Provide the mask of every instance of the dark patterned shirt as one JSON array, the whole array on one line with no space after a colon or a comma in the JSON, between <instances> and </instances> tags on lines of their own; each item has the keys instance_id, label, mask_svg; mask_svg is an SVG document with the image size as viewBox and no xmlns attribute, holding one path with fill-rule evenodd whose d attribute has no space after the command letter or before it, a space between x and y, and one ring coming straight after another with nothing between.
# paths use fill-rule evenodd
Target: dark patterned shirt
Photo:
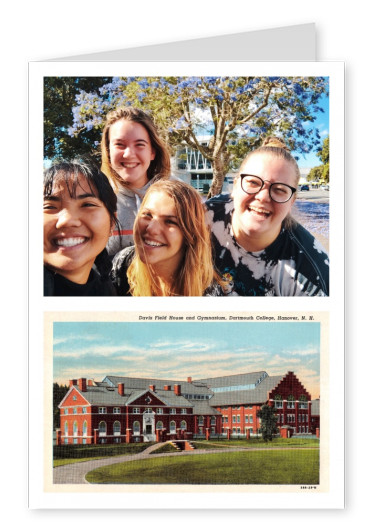
<instances>
[{"instance_id":1,"label":"dark patterned shirt","mask_svg":"<svg viewBox=\"0 0 376 531\"><path fill-rule=\"evenodd\" d=\"M209 222L211 226L216 268L228 283L229 287L227 295L252 296L329 296L329 258L322 246L310 233L299 224L295 223L292 228L283 227L279 235L273 243L264 250L257 252L248 252L238 244L233 234L231 221L234 208L233 200L227 195L221 195L210 199L206 202Z\"/></svg>"}]
</instances>

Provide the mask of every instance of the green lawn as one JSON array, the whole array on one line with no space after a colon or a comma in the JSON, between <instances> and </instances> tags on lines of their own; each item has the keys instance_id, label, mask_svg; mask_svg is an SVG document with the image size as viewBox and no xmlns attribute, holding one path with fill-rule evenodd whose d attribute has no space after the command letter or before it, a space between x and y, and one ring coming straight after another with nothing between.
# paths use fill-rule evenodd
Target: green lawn
<instances>
[{"instance_id":1,"label":"green lawn","mask_svg":"<svg viewBox=\"0 0 376 531\"><path fill-rule=\"evenodd\" d=\"M244 451L216 454L199 455L169 456L102 467L87 474L86 478L90 483L111 484L256 484L319 484L319 449L288 449L286 450L277 450L248 452Z\"/></svg>"},{"instance_id":2,"label":"green lawn","mask_svg":"<svg viewBox=\"0 0 376 531\"><path fill-rule=\"evenodd\" d=\"M316 438L292 438L288 439L282 438L276 438L269 442L264 442L262 438L253 438L249 439L233 439L229 440L225 439L219 440L213 439L208 441L204 440L197 440L193 441L194 445L197 449L213 449L217 447L258 447L262 448L273 447L318 447L320 443L320 440Z\"/></svg>"},{"instance_id":3,"label":"green lawn","mask_svg":"<svg viewBox=\"0 0 376 531\"><path fill-rule=\"evenodd\" d=\"M102 445L69 445L55 446L53 450L53 467L94 459L98 459L120 455L126 455L140 453L153 443L132 443L130 444Z\"/></svg>"}]
</instances>

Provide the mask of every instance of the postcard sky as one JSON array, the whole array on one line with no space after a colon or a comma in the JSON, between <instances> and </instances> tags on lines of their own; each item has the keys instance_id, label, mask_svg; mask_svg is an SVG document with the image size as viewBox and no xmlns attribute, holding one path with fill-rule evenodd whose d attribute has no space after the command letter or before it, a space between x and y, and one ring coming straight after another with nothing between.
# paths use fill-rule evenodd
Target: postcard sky
<instances>
[{"instance_id":1,"label":"postcard sky","mask_svg":"<svg viewBox=\"0 0 376 531\"><path fill-rule=\"evenodd\" d=\"M293 371L311 394L313 399L320 396L319 380L320 362L320 323L205 322L55 322L53 327L54 345L53 381L62 384L68 384L68 379L86 377L101 381L106 375L185 380L190 376L195 379L265 370L270 375L284 375L288 371Z\"/></svg>"}]
</instances>

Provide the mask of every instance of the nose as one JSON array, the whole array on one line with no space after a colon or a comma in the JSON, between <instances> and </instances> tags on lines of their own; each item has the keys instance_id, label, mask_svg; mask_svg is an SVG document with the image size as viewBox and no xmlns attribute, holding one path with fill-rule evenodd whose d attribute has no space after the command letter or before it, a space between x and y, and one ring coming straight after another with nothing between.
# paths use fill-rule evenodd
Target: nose
<instances>
[{"instance_id":1,"label":"nose","mask_svg":"<svg viewBox=\"0 0 376 531\"><path fill-rule=\"evenodd\" d=\"M132 147L130 146L128 146L124 148L123 154L123 158L128 158L132 155L133 151Z\"/></svg>"},{"instance_id":2,"label":"nose","mask_svg":"<svg viewBox=\"0 0 376 531\"><path fill-rule=\"evenodd\" d=\"M78 216L73 209L64 208L58 213L58 217L56 223L56 228L68 227L69 226L73 227L77 227L81 225L81 222Z\"/></svg>"},{"instance_id":3,"label":"nose","mask_svg":"<svg viewBox=\"0 0 376 531\"><path fill-rule=\"evenodd\" d=\"M266 201L270 201L269 184L268 185L265 181L260 191L255 194L255 198L256 197L260 200Z\"/></svg>"},{"instance_id":4,"label":"nose","mask_svg":"<svg viewBox=\"0 0 376 531\"><path fill-rule=\"evenodd\" d=\"M159 233L160 231L160 223L158 219L154 218L151 218L153 219L150 219L147 225L146 230L150 235L154 235Z\"/></svg>"}]
</instances>

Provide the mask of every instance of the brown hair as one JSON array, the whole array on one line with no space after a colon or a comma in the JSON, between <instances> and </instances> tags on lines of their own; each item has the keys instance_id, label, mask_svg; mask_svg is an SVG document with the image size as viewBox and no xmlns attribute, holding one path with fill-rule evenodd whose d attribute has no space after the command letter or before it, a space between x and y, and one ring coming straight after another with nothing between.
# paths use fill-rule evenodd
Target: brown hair
<instances>
[{"instance_id":1,"label":"brown hair","mask_svg":"<svg viewBox=\"0 0 376 531\"><path fill-rule=\"evenodd\" d=\"M118 190L119 177L112 167L110 162L109 133L111 126L119 120L125 120L138 123L146 129L149 135L152 147L155 152L155 158L151 162L147 172L147 176L149 180L155 177L156 179L168 179L170 176L170 154L168 148L160 136L156 127L150 115L140 109L128 106L116 109L107 114L105 126L102 133L101 148L102 163L101 170L110 180L115 190Z\"/></svg>"},{"instance_id":2,"label":"brown hair","mask_svg":"<svg viewBox=\"0 0 376 531\"><path fill-rule=\"evenodd\" d=\"M130 293L135 296L169 295L192 296L202 296L207 288L215 281L221 282L213 267L212 252L210 232L206 222L205 209L199 194L192 186L180 181L163 180L157 182L150 187L145 195L134 224L135 256L127 272L128 280L130 287ZM180 268L170 286L162 288L162 292L151 265L142 262L137 248L142 245L139 228L139 219L142 213L143 206L153 192L163 192L173 199L179 226L183 234L185 250Z\"/></svg>"}]
</instances>

